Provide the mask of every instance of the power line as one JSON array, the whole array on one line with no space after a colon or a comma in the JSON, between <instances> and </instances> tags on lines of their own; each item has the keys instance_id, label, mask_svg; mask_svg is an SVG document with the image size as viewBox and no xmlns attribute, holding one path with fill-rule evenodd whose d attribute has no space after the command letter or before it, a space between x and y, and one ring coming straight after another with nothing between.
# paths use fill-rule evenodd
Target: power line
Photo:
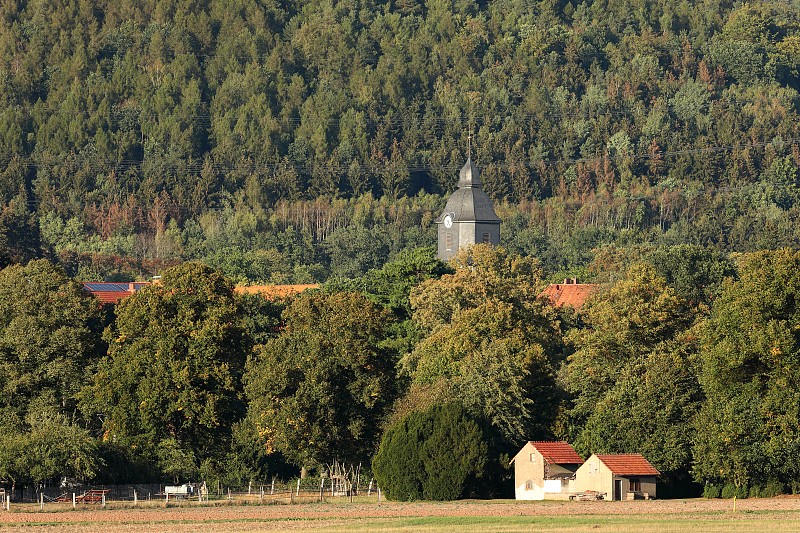
<instances>
[{"instance_id":1,"label":"power line","mask_svg":"<svg viewBox=\"0 0 800 533\"><path fill-rule=\"evenodd\" d=\"M636 154L612 157L603 156L594 158L553 160L523 164L528 167L540 164L549 165L561 165L568 166L578 164L588 164L593 162L614 161L626 158L633 160L642 159L650 159L654 157L669 157L683 155L701 155L753 148L764 148L772 144L771 142L759 142L742 144L710 146L698 149L693 149L669 151L657 154ZM430 172L434 171L456 173L460 167L456 165L443 165L441 166L426 166L408 167L409 172ZM218 172L225 168L229 169L242 166L246 166L252 173L259 169L276 171L283 165L265 165L249 164L247 165L212 165L213 169ZM314 171L345 172L352 168L351 166L331 166L298 167ZM744 186L709 187L705 184L701 190L717 193L723 193L743 190ZM507 169L520 163L495 162L481 165L485 168L490 165L496 168ZM164 208L168 210L189 213L197 210L183 206L171 205ZM632 196L632 200L658 199L660 195L639 193ZM27 202L29 209L34 210L43 202L39 199L28 197ZM379 173L386 170L375 166L362 165L358 168ZM793 146L799 144L800 140L796 137L783 141L786 146ZM203 206L202 210L218 211L228 207L215 207ZM29 160L26 164L29 168L38 168L38 163ZM142 161L127 161L131 168ZM204 164L198 164L190 167L196 170L203 168Z\"/></svg>"},{"instance_id":2,"label":"power line","mask_svg":"<svg viewBox=\"0 0 800 533\"><path fill-rule=\"evenodd\" d=\"M324 172L344 174L353 171L378 174L397 169L388 162L384 164L348 164L302 165L284 161L268 163L260 163L253 161L242 161L235 163L208 163L204 161L182 161L176 164L156 159L131 159L111 160L89 155L75 155L77 157L55 161L38 160L32 156L12 156L0 160L0 164L8 166L14 163L21 164L29 169L52 168L62 165L72 165L79 166L88 164L93 169L124 171L143 168L148 165L186 173L199 173L207 167L217 173L247 172L252 173L260 171L274 174L287 169L306 174ZM541 166L567 166L597 163L608 161L614 162L627 160L638 161L676 157L686 155L702 155L756 148L764 148L774 145L776 141L764 141L726 145L710 145L700 148L660 151L654 153L644 152L615 155L598 155L593 157L515 161L478 161L481 166L504 170L521 167L534 168ZM414 173L457 172L460 168L459 164L437 165L411 165L404 166L399 169ZM800 143L800 137L781 139L784 146L793 146Z\"/></svg>"}]
</instances>

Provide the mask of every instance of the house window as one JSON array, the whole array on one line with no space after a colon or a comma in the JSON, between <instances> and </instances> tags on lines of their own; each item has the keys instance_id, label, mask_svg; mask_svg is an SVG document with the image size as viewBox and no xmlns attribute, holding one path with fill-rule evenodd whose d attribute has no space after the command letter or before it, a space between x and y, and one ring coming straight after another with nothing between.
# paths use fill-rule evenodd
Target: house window
<instances>
[{"instance_id":1,"label":"house window","mask_svg":"<svg viewBox=\"0 0 800 533\"><path fill-rule=\"evenodd\" d=\"M453 236L451 232L446 232L445 237L445 247L447 251L452 251L453 247Z\"/></svg>"},{"instance_id":2,"label":"house window","mask_svg":"<svg viewBox=\"0 0 800 533\"><path fill-rule=\"evenodd\" d=\"M536 455L535 453L531 453L530 456L530 462L536 463Z\"/></svg>"},{"instance_id":3,"label":"house window","mask_svg":"<svg viewBox=\"0 0 800 533\"><path fill-rule=\"evenodd\" d=\"M533 483L531 480L527 480L529 481L526 481L525 490L533 490Z\"/></svg>"},{"instance_id":4,"label":"house window","mask_svg":"<svg viewBox=\"0 0 800 533\"><path fill-rule=\"evenodd\" d=\"M482 242L486 244L491 244L491 237L489 232L484 232L483 235L483 240Z\"/></svg>"},{"instance_id":5,"label":"house window","mask_svg":"<svg viewBox=\"0 0 800 533\"><path fill-rule=\"evenodd\" d=\"M641 492L641 483L639 479L637 478L631 478L630 481L630 487L629 491L632 492Z\"/></svg>"}]
</instances>

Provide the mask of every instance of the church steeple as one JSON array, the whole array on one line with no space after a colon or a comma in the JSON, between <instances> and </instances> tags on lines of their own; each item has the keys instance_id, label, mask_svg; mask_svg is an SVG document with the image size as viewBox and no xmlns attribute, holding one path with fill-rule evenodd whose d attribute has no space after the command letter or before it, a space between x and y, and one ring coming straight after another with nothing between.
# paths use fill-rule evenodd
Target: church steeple
<instances>
[{"instance_id":1,"label":"church steeple","mask_svg":"<svg viewBox=\"0 0 800 533\"><path fill-rule=\"evenodd\" d=\"M491 201L481 188L480 173L478 168L471 159L471 133L468 137L468 149L467 160L459 174L458 188L450 197L443 213L436 220L438 227L438 257L443 260L450 260L459 249L478 243L498 245L500 241L500 221L495 212Z\"/></svg>"}]
</instances>

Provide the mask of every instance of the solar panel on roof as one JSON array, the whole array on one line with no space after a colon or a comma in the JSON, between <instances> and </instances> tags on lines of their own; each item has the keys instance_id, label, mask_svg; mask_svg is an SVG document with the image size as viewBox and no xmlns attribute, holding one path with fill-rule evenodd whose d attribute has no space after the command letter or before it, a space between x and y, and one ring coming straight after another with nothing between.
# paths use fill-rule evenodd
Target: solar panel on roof
<instances>
[{"instance_id":1,"label":"solar panel on roof","mask_svg":"<svg viewBox=\"0 0 800 533\"><path fill-rule=\"evenodd\" d=\"M93 292L121 292L129 290L129 283L109 282L84 282L83 285L89 290Z\"/></svg>"}]
</instances>

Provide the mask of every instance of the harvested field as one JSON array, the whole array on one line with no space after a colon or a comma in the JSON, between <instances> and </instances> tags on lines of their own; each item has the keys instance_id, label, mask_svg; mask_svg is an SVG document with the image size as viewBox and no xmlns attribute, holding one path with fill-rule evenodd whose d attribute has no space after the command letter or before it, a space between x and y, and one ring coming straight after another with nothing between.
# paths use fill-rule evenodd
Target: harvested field
<instances>
[{"instance_id":1,"label":"harvested field","mask_svg":"<svg viewBox=\"0 0 800 533\"><path fill-rule=\"evenodd\" d=\"M637 532L676 531L800 531L800 497L778 497L774 498L738 500L734 513L732 500L707 500L701 499L616 502L521 502L506 500L485 501L389 503L326 503L295 505L211 505L193 504L176 507L120 508L37 511L19 509L0 513L0 529L95 532L150 531L183 532L212 529L219 531L428 531L487 532L499 531L620 531L635 528Z\"/></svg>"}]
</instances>

